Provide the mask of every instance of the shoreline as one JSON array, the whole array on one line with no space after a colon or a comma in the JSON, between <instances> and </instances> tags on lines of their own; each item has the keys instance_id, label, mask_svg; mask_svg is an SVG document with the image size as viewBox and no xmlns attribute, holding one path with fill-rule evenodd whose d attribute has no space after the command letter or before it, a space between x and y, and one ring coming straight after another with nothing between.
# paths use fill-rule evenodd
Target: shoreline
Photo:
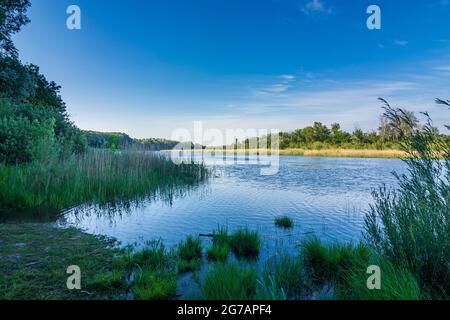
<instances>
[{"instance_id":1,"label":"shoreline","mask_svg":"<svg viewBox=\"0 0 450 320\"><path fill-rule=\"evenodd\" d=\"M317 149L309 149L292 148L288 149L280 149L277 153L281 156L298 156L321 157L357 158L374 158L397 159L405 158L406 154L400 150L389 149L385 150L365 149L341 149L337 148L316 150ZM255 155L257 154L264 155L270 154L271 150L265 149L247 149L249 150L242 149L232 150L228 149L224 151L223 149L211 149L209 148L204 150L205 153L216 153L216 155L231 154L246 155L244 154ZM192 152L189 150L161 150L161 152ZM202 149L194 149L194 153L201 153Z\"/></svg>"}]
</instances>

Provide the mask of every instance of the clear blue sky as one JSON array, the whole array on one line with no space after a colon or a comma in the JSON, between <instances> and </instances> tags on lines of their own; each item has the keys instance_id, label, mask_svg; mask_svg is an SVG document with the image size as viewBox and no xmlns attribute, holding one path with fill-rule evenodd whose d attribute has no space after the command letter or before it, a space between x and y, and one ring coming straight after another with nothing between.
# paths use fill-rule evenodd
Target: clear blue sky
<instances>
[{"instance_id":1,"label":"clear blue sky","mask_svg":"<svg viewBox=\"0 0 450 320\"><path fill-rule=\"evenodd\" d=\"M450 98L450 0L401 1L383 0L372 1L358 0L191 0L136 0L126 1L88 0L33 0L29 15L32 21L15 39L22 61L38 64L45 75L63 86L62 93L73 120L82 129L126 132L135 137L170 137L174 129L181 128L192 129L194 120L202 120L207 128L243 128L292 130L318 121L325 123L340 122L344 129L376 129L381 111L377 97L383 97L396 105L417 111L428 110L438 126L449 121L449 115L433 104L434 97ZM82 30L69 31L66 27L66 8L71 4L79 5L82 12ZM366 9L371 4L378 4L382 11L382 30L368 31Z\"/></svg>"}]
</instances>

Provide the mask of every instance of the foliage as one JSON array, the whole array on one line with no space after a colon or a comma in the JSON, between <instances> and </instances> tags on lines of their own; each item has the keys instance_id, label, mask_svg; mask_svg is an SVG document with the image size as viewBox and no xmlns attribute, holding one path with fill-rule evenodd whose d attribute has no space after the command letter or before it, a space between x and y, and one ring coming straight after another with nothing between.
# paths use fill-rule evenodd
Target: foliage
<instances>
[{"instance_id":1,"label":"foliage","mask_svg":"<svg viewBox=\"0 0 450 320\"><path fill-rule=\"evenodd\" d=\"M25 25L30 21L26 15L26 11L30 5L30 0L2 0L0 3L0 56L8 56L17 57L17 51L11 39L14 34L20 31L21 27Z\"/></svg>"}]
</instances>

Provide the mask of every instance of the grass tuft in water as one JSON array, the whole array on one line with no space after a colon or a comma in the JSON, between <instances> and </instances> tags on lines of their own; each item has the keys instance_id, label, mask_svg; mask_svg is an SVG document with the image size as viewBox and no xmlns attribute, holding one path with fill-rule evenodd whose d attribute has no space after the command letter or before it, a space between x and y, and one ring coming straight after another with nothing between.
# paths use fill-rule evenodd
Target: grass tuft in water
<instances>
[{"instance_id":1,"label":"grass tuft in water","mask_svg":"<svg viewBox=\"0 0 450 320\"><path fill-rule=\"evenodd\" d=\"M224 264L220 263L212 266L208 272L202 284L202 299L209 300L250 300L255 297L257 286L257 276L255 271L247 267L242 267L232 263L226 263Z\"/></svg>"},{"instance_id":2,"label":"grass tuft in water","mask_svg":"<svg viewBox=\"0 0 450 320\"><path fill-rule=\"evenodd\" d=\"M246 258L247 259L257 259L259 255L260 249L260 243L261 245L260 237L257 231L252 231L246 228L236 230L230 238L230 245L233 252L238 259Z\"/></svg>"},{"instance_id":3,"label":"grass tuft in water","mask_svg":"<svg viewBox=\"0 0 450 320\"><path fill-rule=\"evenodd\" d=\"M367 286L367 281L369 274L367 274L367 267L361 267L349 270L344 276L344 281L335 287L334 294L334 298L340 300L344 299L359 300L418 300L422 298L421 291L417 280L411 272L407 268L395 266L386 259L378 256L376 259L371 261L371 265L379 266L381 271L381 289L369 290Z\"/></svg>"},{"instance_id":4,"label":"grass tuft in water","mask_svg":"<svg viewBox=\"0 0 450 320\"><path fill-rule=\"evenodd\" d=\"M225 244L221 245L214 245L208 249L207 254L208 259L209 261L218 262L224 262L227 260L229 253L230 249L228 244Z\"/></svg>"},{"instance_id":5,"label":"grass tuft in water","mask_svg":"<svg viewBox=\"0 0 450 320\"><path fill-rule=\"evenodd\" d=\"M291 299L299 299L302 292L304 276L303 265L300 257L291 255L286 252L281 253L268 259L263 274L264 284L266 288L273 288L270 290L264 290L267 292L275 292L275 297L283 297Z\"/></svg>"},{"instance_id":6,"label":"grass tuft in water","mask_svg":"<svg viewBox=\"0 0 450 320\"><path fill-rule=\"evenodd\" d=\"M230 241L230 236L227 229L223 227L219 227L219 229L214 232L213 237L213 245L218 246L229 245Z\"/></svg>"},{"instance_id":7,"label":"grass tuft in water","mask_svg":"<svg viewBox=\"0 0 450 320\"><path fill-rule=\"evenodd\" d=\"M326 282L340 283L351 270L365 266L367 267L370 255L370 251L365 245L361 244L354 246L350 244L334 244L326 246L322 244L320 240L316 238L307 241L303 244L302 255L302 259L309 279L314 283L322 284Z\"/></svg>"},{"instance_id":8,"label":"grass tuft in water","mask_svg":"<svg viewBox=\"0 0 450 320\"><path fill-rule=\"evenodd\" d=\"M135 285L133 287L133 293L136 299L141 300L166 300L175 297L176 293L177 286L176 277L174 273L159 272L151 270L144 270L138 277L135 281Z\"/></svg>"},{"instance_id":9,"label":"grass tuft in water","mask_svg":"<svg viewBox=\"0 0 450 320\"><path fill-rule=\"evenodd\" d=\"M194 238L193 236L188 236L185 241L181 242L178 247L178 253L179 261L178 268L180 273L186 272L193 271L200 269L202 256L202 243L199 237Z\"/></svg>"},{"instance_id":10,"label":"grass tuft in water","mask_svg":"<svg viewBox=\"0 0 450 320\"><path fill-rule=\"evenodd\" d=\"M290 229L294 227L294 222L292 218L288 216L281 216L276 218L275 219L275 225L280 228Z\"/></svg>"}]
</instances>

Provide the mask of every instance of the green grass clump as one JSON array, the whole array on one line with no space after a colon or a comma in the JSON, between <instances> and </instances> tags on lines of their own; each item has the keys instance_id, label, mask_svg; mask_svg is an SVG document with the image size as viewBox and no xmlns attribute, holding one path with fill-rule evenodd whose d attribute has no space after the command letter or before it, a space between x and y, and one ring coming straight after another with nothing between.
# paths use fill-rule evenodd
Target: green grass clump
<instances>
[{"instance_id":1,"label":"green grass clump","mask_svg":"<svg viewBox=\"0 0 450 320\"><path fill-rule=\"evenodd\" d=\"M145 270L140 274L133 287L133 293L136 299L141 300L166 300L175 297L177 287L176 278L174 273L169 274L165 273L156 272L152 270Z\"/></svg>"},{"instance_id":2,"label":"green grass clump","mask_svg":"<svg viewBox=\"0 0 450 320\"><path fill-rule=\"evenodd\" d=\"M423 297L417 280L414 276L407 268L395 266L386 259L382 258L378 258L370 264L379 266L381 271L381 289L369 290L367 287L367 280L370 275L367 272L367 267L354 269L347 273L345 277L345 281L339 286L335 287L335 299L341 299L364 300L419 300Z\"/></svg>"},{"instance_id":3,"label":"green grass clump","mask_svg":"<svg viewBox=\"0 0 450 320\"><path fill-rule=\"evenodd\" d=\"M319 239L315 238L303 243L302 259L309 278L313 283L322 283L326 281L337 283L341 282L348 272L356 268L367 265L370 255L370 251L365 245L361 244L354 246L350 244L343 245L339 244L335 244L327 246L323 245Z\"/></svg>"},{"instance_id":4,"label":"green grass clump","mask_svg":"<svg viewBox=\"0 0 450 320\"><path fill-rule=\"evenodd\" d=\"M178 263L178 272L180 273L193 272L199 270L201 267L201 259L184 260L180 259Z\"/></svg>"},{"instance_id":5,"label":"green grass clump","mask_svg":"<svg viewBox=\"0 0 450 320\"><path fill-rule=\"evenodd\" d=\"M255 259L258 257L260 250L260 237L257 231L251 231L245 227L244 229L240 229L234 232L230 239L230 246L233 252L238 259L244 258L251 259Z\"/></svg>"},{"instance_id":6,"label":"green grass clump","mask_svg":"<svg viewBox=\"0 0 450 320\"><path fill-rule=\"evenodd\" d=\"M118 289L121 290L126 290L127 288L126 278L126 274L123 270L114 271L110 272L102 273L96 276L89 284L90 287L100 291L106 292Z\"/></svg>"},{"instance_id":7,"label":"green grass clump","mask_svg":"<svg viewBox=\"0 0 450 320\"><path fill-rule=\"evenodd\" d=\"M279 298L282 297L293 299L298 299L302 291L304 276L303 265L300 256L293 256L285 252L272 257L268 260L263 273L263 278L265 286L272 289L265 292L276 292L275 296Z\"/></svg>"},{"instance_id":8,"label":"green grass clump","mask_svg":"<svg viewBox=\"0 0 450 320\"><path fill-rule=\"evenodd\" d=\"M228 244L223 244L225 245L214 245L208 249L207 254L208 260L215 262L224 262L227 260L229 253L230 249Z\"/></svg>"},{"instance_id":9,"label":"green grass clump","mask_svg":"<svg viewBox=\"0 0 450 320\"><path fill-rule=\"evenodd\" d=\"M221 227L216 231L214 232L213 237L213 245L218 246L220 246L229 245L230 241L230 235L228 234L228 230L225 228Z\"/></svg>"},{"instance_id":10,"label":"green grass clump","mask_svg":"<svg viewBox=\"0 0 450 320\"><path fill-rule=\"evenodd\" d=\"M250 300L255 297L257 286L257 276L255 271L245 267L241 267L233 263L228 263L224 264L220 263L212 266L202 283L202 299L209 300Z\"/></svg>"},{"instance_id":11,"label":"green grass clump","mask_svg":"<svg viewBox=\"0 0 450 320\"><path fill-rule=\"evenodd\" d=\"M167 250L161 241L152 241L147 244L147 248L141 251L124 257L120 260L116 262L116 266L122 267L127 266L129 273L133 275L132 291L136 299L145 300L163 300L175 297L177 287L176 278L176 255L172 252Z\"/></svg>"},{"instance_id":12,"label":"green grass clump","mask_svg":"<svg viewBox=\"0 0 450 320\"><path fill-rule=\"evenodd\" d=\"M185 241L181 242L178 247L178 252L179 262L178 267L180 273L191 271L195 271L199 269L201 265L202 251L202 243L200 238L198 237L195 238L191 236L188 236Z\"/></svg>"},{"instance_id":13,"label":"green grass clump","mask_svg":"<svg viewBox=\"0 0 450 320\"><path fill-rule=\"evenodd\" d=\"M294 227L294 223L293 219L287 216L281 216L276 218L275 219L275 225L280 228L290 229Z\"/></svg>"}]
</instances>

